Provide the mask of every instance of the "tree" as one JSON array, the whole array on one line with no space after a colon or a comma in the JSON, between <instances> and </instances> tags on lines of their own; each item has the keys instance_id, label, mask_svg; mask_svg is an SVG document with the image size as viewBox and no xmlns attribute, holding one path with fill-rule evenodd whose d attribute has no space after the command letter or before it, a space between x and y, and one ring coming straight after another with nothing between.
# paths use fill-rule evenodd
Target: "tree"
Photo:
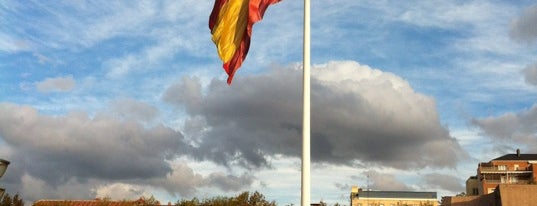
<instances>
[{"instance_id":1,"label":"tree","mask_svg":"<svg viewBox=\"0 0 537 206\"><path fill-rule=\"evenodd\" d=\"M0 206L11 206L12 201L10 195L6 193L5 193L2 198L1 203L0 201Z\"/></svg>"},{"instance_id":2,"label":"tree","mask_svg":"<svg viewBox=\"0 0 537 206\"><path fill-rule=\"evenodd\" d=\"M223 197L221 196L203 200L204 201L199 201L196 197L191 200L183 200L176 202L175 206L276 206L275 201L270 202L265 199L264 195L256 191L250 195L250 192L243 192L238 195L234 197Z\"/></svg>"},{"instance_id":3,"label":"tree","mask_svg":"<svg viewBox=\"0 0 537 206\"><path fill-rule=\"evenodd\" d=\"M12 199L11 196L7 193L4 194L4 195L0 197L0 206L24 206L24 202L22 198L21 198L19 194L15 194Z\"/></svg>"},{"instance_id":4,"label":"tree","mask_svg":"<svg viewBox=\"0 0 537 206\"><path fill-rule=\"evenodd\" d=\"M15 195L12 200L12 206L24 206L24 204L23 200L20 196L19 194L15 194Z\"/></svg>"},{"instance_id":5,"label":"tree","mask_svg":"<svg viewBox=\"0 0 537 206\"><path fill-rule=\"evenodd\" d=\"M161 203L157 200L156 199L152 194L151 197L148 198L144 197L141 198L143 204L141 205L146 206L159 206L160 204Z\"/></svg>"}]
</instances>

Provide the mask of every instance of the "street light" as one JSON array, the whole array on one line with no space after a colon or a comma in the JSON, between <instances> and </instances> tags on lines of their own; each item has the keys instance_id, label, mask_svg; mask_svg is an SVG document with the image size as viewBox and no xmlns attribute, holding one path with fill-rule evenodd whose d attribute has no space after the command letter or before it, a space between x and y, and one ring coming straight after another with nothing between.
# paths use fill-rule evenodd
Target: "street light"
<instances>
[{"instance_id":1,"label":"street light","mask_svg":"<svg viewBox=\"0 0 537 206\"><path fill-rule=\"evenodd\" d=\"M3 176L7 169L7 168L10 163L9 161L2 159L0 159L0 179ZM5 190L6 189L0 188L0 198L2 198L4 194Z\"/></svg>"}]
</instances>

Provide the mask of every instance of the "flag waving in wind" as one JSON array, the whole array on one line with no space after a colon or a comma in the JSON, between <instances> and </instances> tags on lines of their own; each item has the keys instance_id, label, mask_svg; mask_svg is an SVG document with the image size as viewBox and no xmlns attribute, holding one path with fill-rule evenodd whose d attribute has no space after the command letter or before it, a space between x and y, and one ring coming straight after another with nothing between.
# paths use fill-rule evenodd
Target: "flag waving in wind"
<instances>
[{"instance_id":1,"label":"flag waving in wind","mask_svg":"<svg viewBox=\"0 0 537 206\"><path fill-rule=\"evenodd\" d=\"M211 29L212 39L216 46L220 58L223 62L223 67L228 75L227 83L230 84L234 75L246 57L249 49L253 24L261 20L263 17L265 11L269 5L279 2L280 0L216 0L209 21L209 28Z\"/></svg>"}]
</instances>

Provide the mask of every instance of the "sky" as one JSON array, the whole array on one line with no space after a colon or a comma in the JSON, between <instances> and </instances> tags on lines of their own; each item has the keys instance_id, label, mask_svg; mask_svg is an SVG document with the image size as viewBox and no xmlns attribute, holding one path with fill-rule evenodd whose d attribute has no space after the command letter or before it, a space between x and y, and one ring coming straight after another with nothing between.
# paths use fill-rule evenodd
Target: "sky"
<instances>
[{"instance_id":1,"label":"sky","mask_svg":"<svg viewBox=\"0 0 537 206\"><path fill-rule=\"evenodd\" d=\"M20 193L27 204L40 199L88 199L107 197L120 200L153 195L163 203L196 197L233 196L245 191L258 191L281 205L300 204L300 180L302 116L302 55L303 1L285 0L269 7L262 21L254 25L250 52L229 86L208 27L208 19L214 2L193 0L171 1L23 1L7 0L0 3L0 157L12 162L0 183L11 194ZM311 202L349 204L349 193L353 185L372 190L435 191L439 197L465 192L464 181L474 174L479 162L486 162L520 148L522 153L537 153L537 4L533 1L406 1L324 0L311 2L311 143L312 157Z\"/></svg>"}]
</instances>

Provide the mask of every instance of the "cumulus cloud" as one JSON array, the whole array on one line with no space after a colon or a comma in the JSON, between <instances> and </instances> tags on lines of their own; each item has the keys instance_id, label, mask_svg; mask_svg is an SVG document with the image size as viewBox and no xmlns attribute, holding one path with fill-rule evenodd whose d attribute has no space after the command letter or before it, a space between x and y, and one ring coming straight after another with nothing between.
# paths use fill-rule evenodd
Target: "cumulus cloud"
<instances>
[{"instance_id":1,"label":"cumulus cloud","mask_svg":"<svg viewBox=\"0 0 537 206\"><path fill-rule=\"evenodd\" d=\"M156 113L154 108L146 104L128 99L121 99L111 104L111 109L104 114L97 114L93 118L82 112L73 112L65 115L51 116L40 114L35 108L8 103L0 103L0 136L2 153L15 164L10 165L10 173L3 178L11 189L23 192L25 200L37 200L42 198L83 199L98 197L110 197L116 199L135 199L141 196L147 196L155 188L163 189L173 196L191 196L201 187L219 188L223 191L238 191L251 185L255 179L250 173L237 176L215 171L204 176L195 172L185 163L172 161L191 152L191 147L184 142L181 133L163 125L145 126L140 122ZM130 113L137 118L125 118L125 113Z\"/></svg>"},{"instance_id":2,"label":"cumulus cloud","mask_svg":"<svg viewBox=\"0 0 537 206\"><path fill-rule=\"evenodd\" d=\"M517 18L513 20L511 25L511 29L509 34L511 38L517 41L524 42L532 42L537 39L537 27L535 22L537 22L537 5L533 5L525 10L523 14Z\"/></svg>"},{"instance_id":3,"label":"cumulus cloud","mask_svg":"<svg viewBox=\"0 0 537 206\"><path fill-rule=\"evenodd\" d=\"M406 81L395 75L349 61L350 62L331 62L327 64L315 66L312 70L312 160L318 162L326 162L334 164L349 164L357 161L404 169L426 167L454 167L460 155L466 155L457 142L440 123L434 99L414 91ZM200 159L208 159L224 165L235 164L251 167L270 166L265 156L280 154L295 157L300 157L302 104L301 89L301 70L296 66L292 68L274 68L267 74L256 76L244 76L236 80L232 86L226 86L224 81L214 80L203 90L200 81L194 78L189 78L169 87L163 96L163 100L185 110L190 117L184 127L203 128L204 133L194 133L195 137L187 137L187 139L197 139L199 143L193 156Z\"/></svg>"},{"instance_id":4,"label":"cumulus cloud","mask_svg":"<svg viewBox=\"0 0 537 206\"><path fill-rule=\"evenodd\" d=\"M526 83L537 86L537 63L534 63L534 64L526 66L522 71L523 76L524 74L525 81Z\"/></svg>"},{"instance_id":5,"label":"cumulus cloud","mask_svg":"<svg viewBox=\"0 0 537 206\"><path fill-rule=\"evenodd\" d=\"M430 173L422 176L422 184L424 188L431 189L441 189L449 191L455 193L459 193L465 190L464 186L460 183L461 179L460 178L456 176L436 173Z\"/></svg>"},{"instance_id":6,"label":"cumulus cloud","mask_svg":"<svg viewBox=\"0 0 537 206\"><path fill-rule=\"evenodd\" d=\"M103 198L110 198L116 200L132 200L137 199L141 197L147 197L151 195L150 191L146 191L146 187L142 186L125 183L114 183L110 184L101 185L96 188L92 190L96 197Z\"/></svg>"},{"instance_id":7,"label":"cumulus cloud","mask_svg":"<svg viewBox=\"0 0 537 206\"><path fill-rule=\"evenodd\" d=\"M76 85L76 83L72 76L66 76L64 77L46 78L45 80L36 83L36 86L39 92L66 92L72 90Z\"/></svg>"},{"instance_id":8,"label":"cumulus cloud","mask_svg":"<svg viewBox=\"0 0 537 206\"><path fill-rule=\"evenodd\" d=\"M152 120L156 118L159 114L159 110L153 106L146 103L127 98L121 98L111 102L110 112L115 114L122 118L127 119L139 120L147 122Z\"/></svg>"},{"instance_id":9,"label":"cumulus cloud","mask_svg":"<svg viewBox=\"0 0 537 206\"><path fill-rule=\"evenodd\" d=\"M93 178L107 180L121 180L139 178L164 177L173 170L167 161L185 153L188 148L182 141L182 134L172 129L162 125L147 128L135 121L123 121L108 115L98 115L92 118L81 112L75 112L60 116L50 116L39 114L37 110L29 106L23 106L7 103L0 103L0 136L6 144L13 148L10 160L17 163L9 170L19 170L27 172L30 176L38 178L52 185L61 185L72 177L76 177L82 181Z\"/></svg>"},{"instance_id":10,"label":"cumulus cloud","mask_svg":"<svg viewBox=\"0 0 537 206\"><path fill-rule=\"evenodd\" d=\"M219 173L212 173L207 179L207 184L210 185L214 186L222 190L223 191L237 191L241 189L246 185L250 185L253 183L254 179L255 178L251 175L247 174L240 175L242 176L227 175L221 172L217 172Z\"/></svg>"},{"instance_id":11,"label":"cumulus cloud","mask_svg":"<svg viewBox=\"0 0 537 206\"><path fill-rule=\"evenodd\" d=\"M500 147L497 148L504 148L511 151L518 146L516 145L524 146L531 150L537 150L537 133L534 132L537 131L537 106L535 103L531 108L517 113L507 113L497 117L476 118L471 121L473 125L477 126L482 131L484 135L494 140L493 143ZM507 144L511 147L506 147Z\"/></svg>"},{"instance_id":12,"label":"cumulus cloud","mask_svg":"<svg viewBox=\"0 0 537 206\"><path fill-rule=\"evenodd\" d=\"M54 185L49 184L44 180L37 177L32 176L28 174L24 173L21 178L20 183L17 184L21 186L18 190L23 196L24 200L28 202L32 202L41 199L45 197L51 199L61 199L65 198L74 199L86 199L95 197L91 194L91 189L95 183L95 181L89 181L82 183L72 178L68 180L63 184L54 186Z\"/></svg>"},{"instance_id":13,"label":"cumulus cloud","mask_svg":"<svg viewBox=\"0 0 537 206\"><path fill-rule=\"evenodd\" d=\"M368 178L368 180L369 184L366 189L379 190L394 190L409 191L413 190L412 188L408 186L404 183L396 178L394 174L381 173L374 170L370 170L365 172L362 174Z\"/></svg>"}]
</instances>

